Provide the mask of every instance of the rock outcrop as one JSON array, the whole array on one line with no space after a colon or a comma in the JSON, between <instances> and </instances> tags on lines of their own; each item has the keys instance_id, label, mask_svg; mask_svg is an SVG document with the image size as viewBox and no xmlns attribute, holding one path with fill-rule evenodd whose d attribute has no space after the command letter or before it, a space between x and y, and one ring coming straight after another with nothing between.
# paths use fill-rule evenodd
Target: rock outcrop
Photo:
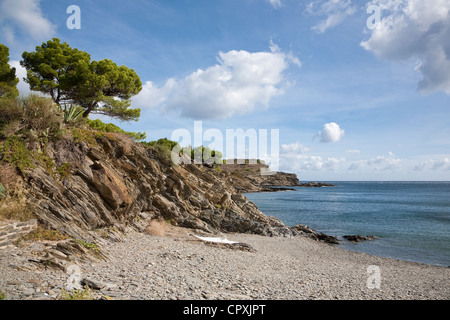
<instances>
[{"instance_id":1,"label":"rock outcrop","mask_svg":"<svg viewBox=\"0 0 450 320\"><path fill-rule=\"evenodd\" d=\"M372 236L352 235L344 235L343 238L351 242L358 242L371 240L375 240L378 238L374 236Z\"/></svg>"},{"instance_id":2,"label":"rock outcrop","mask_svg":"<svg viewBox=\"0 0 450 320\"><path fill-rule=\"evenodd\" d=\"M305 225L299 224L291 228L302 234L317 241L321 241L330 244L339 244L339 241L337 237L318 232Z\"/></svg>"},{"instance_id":3,"label":"rock outcrop","mask_svg":"<svg viewBox=\"0 0 450 320\"><path fill-rule=\"evenodd\" d=\"M241 176L228 172L207 168L201 165L172 165L170 160L160 156L155 149L135 143L127 137L117 134L109 134L97 139L96 143L76 142L70 138L49 143L46 151L53 159L57 167L64 165L70 169L70 173L62 178L53 176L42 165L23 173L30 199L34 206L34 213L41 224L87 242L95 242L102 239L120 240L122 232L131 227L143 232L151 219L162 219L174 225L201 230L209 233L230 232L251 233L272 236L291 236L298 233L285 225L278 219L264 215L256 206L240 193L240 188L251 189L253 184Z\"/></svg>"},{"instance_id":4,"label":"rock outcrop","mask_svg":"<svg viewBox=\"0 0 450 320\"><path fill-rule=\"evenodd\" d=\"M297 186L302 187L313 188L330 187L335 187L337 186L328 183L316 182L310 182L306 183L302 183Z\"/></svg>"},{"instance_id":5,"label":"rock outcrop","mask_svg":"<svg viewBox=\"0 0 450 320\"><path fill-rule=\"evenodd\" d=\"M281 172L272 172L269 167L262 161L254 161L249 163L249 160L238 160L236 159L232 161L228 161L224 164L220 166L220 169L230 174L234 177L233 182L235 187L238 191L243 193L260 192L269 192L274 191L293 190L289 187L301 186L296 174Z\"/></svg>"}]
</instances>

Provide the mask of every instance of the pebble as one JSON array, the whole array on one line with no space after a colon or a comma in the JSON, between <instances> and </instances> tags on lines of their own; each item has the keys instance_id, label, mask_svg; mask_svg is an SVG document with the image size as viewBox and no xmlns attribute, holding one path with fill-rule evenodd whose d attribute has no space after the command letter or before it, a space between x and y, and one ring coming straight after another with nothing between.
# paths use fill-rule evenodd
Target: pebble
<instances>
[{"instance_id":1,"label":"pebble","mask_svg":"<svg viewBox=\"0 0 450 320\"><path fill-rule=\"evenodd\" d=\"M226 235L233 240L251 245L257 252L249 252L207 245L199 241L185 241L193 239L151 236L141 233L129 233L124 242L106 243L105 248L111 258L107 261L80 263L82 272L80 280L91 287L96 299L139 300L159 299L166 300L189 299L195 300L214 299L298 300L303 299L393 299L398 300L409 299L450 300L450 269L378 257L347 251L302 237L288 238L272 238L252 235L234 234ZM59 299L70 275L51 269L38 269L33 263L27 262L27 250L14 247L0 250L0 292L4 293L7 299L20 300L43 299ZM367 288L367 268L372 265L380 266L382 290Z\"/></svg>"}]
</instances>

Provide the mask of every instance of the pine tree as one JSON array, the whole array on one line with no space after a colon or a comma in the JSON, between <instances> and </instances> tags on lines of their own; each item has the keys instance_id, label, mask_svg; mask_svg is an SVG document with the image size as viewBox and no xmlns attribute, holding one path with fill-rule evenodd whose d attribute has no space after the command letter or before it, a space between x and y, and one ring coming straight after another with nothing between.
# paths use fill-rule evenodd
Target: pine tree
<instances>
[{"instance_id":1,"label":"pine tree","mask_svg":"<svg viewBox=\"0 0 450 320\"><path fill-rule=\"evenodd\" d=\"M131 107L131 97L139 93L142 89L142 83L135 71L125 66L119 66L111 60L92 61L88 53L71 47L66 43L61 43L59 39L54 38L36 47L36 52L23 52L21 64L27 69L27 76L26 80L30 85L31 90L43 92L50 95L57 104L73 103L81 106L84 110L83 116L86 117L91 113L101 114L124 121L138 120L140 113L140 109Z\"/></svg>"},{"instance_id":2,"label":"pine tree","mask_svg":"<svg viewBox=\"0 0 450 320\"><path fill-rule=\"evenodd\" d=\"M17 87L19 80L16 76L16 69L10 66L8 62L9 62L9 48L4 45L0 43L0 97L9 97L16 98L19 94Z\"/></svg>"}]
</instances>

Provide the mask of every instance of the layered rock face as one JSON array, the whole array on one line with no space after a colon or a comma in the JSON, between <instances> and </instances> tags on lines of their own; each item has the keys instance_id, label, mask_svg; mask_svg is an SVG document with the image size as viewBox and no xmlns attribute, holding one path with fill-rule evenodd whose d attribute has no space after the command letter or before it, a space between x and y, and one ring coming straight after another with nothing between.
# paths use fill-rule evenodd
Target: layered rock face
<instances>
[{"instance_id":1,"label":"layered rock face","mask_svg":"<svg viewBox=\"0 0 450 320\"><path fill-rule=\"evenodd\" d=\"M88 241L95 241L101 238L119 239L122 231L129 227L143 231L151 219L163 219L175 225L202 230L210 233L229 232L251 233L272 236L287 236L296 235L296 231L286 226L278 219L264 215L256 206L240 193L239 188L258 191L258 186L243 177L230 172L207 168L201 165L174 165L168 160L158 155L157 151L136 143L123 135L104 136L91 145L85 142L77 143L70 139L50 143L46 151L58 167L65 163L70 169L70 173L62 179L48 173L45 168L40 166L25 172L24 176L30 199L39 222L76 238Z\"/></svg>"}]
</instances>

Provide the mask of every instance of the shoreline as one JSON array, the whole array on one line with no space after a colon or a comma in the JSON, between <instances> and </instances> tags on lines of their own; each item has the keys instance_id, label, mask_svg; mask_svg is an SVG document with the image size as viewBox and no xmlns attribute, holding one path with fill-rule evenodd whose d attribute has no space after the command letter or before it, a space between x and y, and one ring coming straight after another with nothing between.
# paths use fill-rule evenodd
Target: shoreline
<instances>
[{"instance_id":1,"label":"shoreline","mask_svg":"<svg viewBox=\"0 0 450 320\"><path fill-rule=\"evenodd\" d=\"M386 247L386 239L390 238L386 236L380 236L377 232L372 230L372 232L358 234L350 233L328 233L316 225L317 229L315 230L311 229L317 234L321 234L330 237L331 241L329 243L334 245L344 250L360 253L365 253L385 258L396 259L407 262L420 263L427 265L448 268L450 268L450 264L444 259L435 259L434 257L422 259L416 256L412 256L397 254L393 254L389 250L385 256L383 251L369 245L364 245L365 242L375 242L382 241L381 247ZM339 182L332 181L331 183L316 182L302 183L302 185L307 185L311 187L317 186L318 187L339 187ZM297 221L295 227L291 224L286 226L296 229L297 225L304 226ZM357 181L355 182L369 183L373 183L370 181ZM360 245L365 246L364 249L354 247ZM353 241L345 238L356 238L357 240ZM255 192L247 192L246 196L253 193L256 194ZM387 183L399 183L396 181L390 181ZM435 183L435 181L426 181L429 183ZM427 257L427 254L419 256L422 257ZM295 189L292 191L297 191L300 189ZM421 180L419 183L423 183ZM287 222L283 221L281 222L285 223Z\"/></svg>"},{"instance_id":2,"label":"shoreline","mask_svg":"<svg viewBox=\"0 0 450 320\"><path fill-rule=\"evenodd\" d=\"M81 264L81 277L105 285L99 290L93 290L98 297L108 297L119 300L254 300L304 300L308 299L369 300L433 300L450 300L450 269L442 267L375 256L343 249L300 236L288 238L232 233L223 235L229 240L245 243L255 251L244 251L205 243L191 236L195 231L182 228L170 227L164 236L150 235L146 233L128 232L123 242L108 243L105 247L109 257L106 261L88 261ZM6 298L34 299L38 297L57 299L57 291L64 287L69 275L61 271L49 269L33 273L22 266L22 271L10 267L20 258L27 258L26 254L10 256L12 261L5 262L5 258L14 251L0 251L0 263L3 273L0 283L0 290L6 291ZM369 267L378 267L380 272L380 289L368 288L371 275ZM29 282L28 277L33 277L35 281ZM23 293L32 294L27 298ZM25 250L37 250L32 247Z\"/></svg>"}]
</instances>

